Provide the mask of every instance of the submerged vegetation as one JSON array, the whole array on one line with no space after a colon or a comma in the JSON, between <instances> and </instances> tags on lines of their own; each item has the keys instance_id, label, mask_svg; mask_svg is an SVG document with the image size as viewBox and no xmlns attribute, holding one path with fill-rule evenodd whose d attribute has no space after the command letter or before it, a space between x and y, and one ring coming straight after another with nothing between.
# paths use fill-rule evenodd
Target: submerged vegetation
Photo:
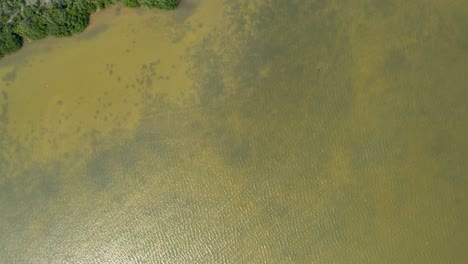
<instances>
[{"instance_id":1,"label":"submerged vegetation","mask_svg":"<svg viewBox=\"0 0 468 264\"><path fill-rule=\"evenodd\" d=\"M87 27L90 14L97 10L118 2L127 7L139 7L167 9L175 9L180 0L0 0L0 58L21 48L22 44L24 38L35 40L43 38L47 36L55 36L57 37L70 36L75 33L81 32Z\"/></svg>"}]
</instances>

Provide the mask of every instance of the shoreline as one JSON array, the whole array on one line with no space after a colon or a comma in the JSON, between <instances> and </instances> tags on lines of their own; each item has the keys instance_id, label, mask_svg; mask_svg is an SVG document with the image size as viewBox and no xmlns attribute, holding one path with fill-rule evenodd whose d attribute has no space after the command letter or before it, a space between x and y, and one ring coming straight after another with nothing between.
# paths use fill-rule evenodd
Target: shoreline
<instances>
[{"instance_id":1,"label":"shoreline","mask_svg":"<svg viewBox=\"0 0 468 264\"><path fill-rule=\"evenodd\" d=\"M44 3L25 5L16 3L9 12L0 10L0 19L4 20L9 19L5 22L0 24L0 59L21 49L24 43L31 41L42 39L49 36L58 37L68 37L82 32L89 26L90 20L90 16L110 6L119 5L122 7L141 7L149 9L155 8L165 10L172 10L178 7L180 0L166 0L162 2L155 0L150 1L132 0L94 0L72 1L52 0Z\"/></svg>"}]
</instances>

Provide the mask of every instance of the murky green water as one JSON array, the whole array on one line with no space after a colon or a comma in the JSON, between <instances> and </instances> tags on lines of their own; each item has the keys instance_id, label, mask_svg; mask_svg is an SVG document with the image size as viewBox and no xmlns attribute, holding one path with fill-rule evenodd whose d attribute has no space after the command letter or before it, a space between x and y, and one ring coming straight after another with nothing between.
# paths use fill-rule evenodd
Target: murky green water
<instances>
[{"instance_id":1,"label":"murky green water","mask_svg":"<svg viewBox=\"0 0 468 264\"><path fill-rule=\"evenodd\" d=\"M19 53L0 60L0 258L2 263L387 263L466 263L468 234L466 226L468 121L468 1L458 0L436 1L370 1L288 1L276 0L253 1L183 0L177 11L112 8L94 15L85 33L67 39L48 39L28 44Z\"/></svg>"}]
</instances>

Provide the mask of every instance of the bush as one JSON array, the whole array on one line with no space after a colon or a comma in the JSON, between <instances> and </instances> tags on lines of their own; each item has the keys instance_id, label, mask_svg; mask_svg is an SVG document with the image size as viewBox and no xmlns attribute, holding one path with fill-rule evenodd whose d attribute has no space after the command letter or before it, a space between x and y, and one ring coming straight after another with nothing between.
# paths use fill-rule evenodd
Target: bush
<instances>
[{"instance_id":1,"label":"bush","mask_svg":"<svg viewBox=\"0 0 468 264\"><path fill-rule=\"evenodd\" d=\"M22 44L22 40L21 36L14 32L11 26L5 25L0 28L0 57L2 57L7 54L12 53L16 51L21 48Z\"/></svg>"},{"instance_id":2,"label":"bush","mask_svg":"<svg viewBox=\"0 0 468 264\"><path fill-rule=\"evenodd\" d=\"M168 9L166 10L174 9L177 7L180 1L181 0L139 0L140 5L146 7L153 8Z\"/></svg>"}]
</instances>

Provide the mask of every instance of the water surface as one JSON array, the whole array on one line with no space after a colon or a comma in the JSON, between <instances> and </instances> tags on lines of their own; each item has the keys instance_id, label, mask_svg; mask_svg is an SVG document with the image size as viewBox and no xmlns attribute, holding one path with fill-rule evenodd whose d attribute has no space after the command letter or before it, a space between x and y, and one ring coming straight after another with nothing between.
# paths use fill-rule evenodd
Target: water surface
<instances>
[{"instance_id":1,"label":"water surface","mask_svg":"<svg viewBox=\"0 0 468 264\"><path fill-rule=\"evenodd\" d=\"M91 24L82 34L62 39L51 38L26 44L20 52L0 60L0 255L4 263L390 263L462 263L467 260L466 195L467 186L468 82L468 2L460 0L444 1L313 1L247 0L243 1L183 0L176 11L164 11L113 7L91 16Z\"/></svg>"}]
</instances>

